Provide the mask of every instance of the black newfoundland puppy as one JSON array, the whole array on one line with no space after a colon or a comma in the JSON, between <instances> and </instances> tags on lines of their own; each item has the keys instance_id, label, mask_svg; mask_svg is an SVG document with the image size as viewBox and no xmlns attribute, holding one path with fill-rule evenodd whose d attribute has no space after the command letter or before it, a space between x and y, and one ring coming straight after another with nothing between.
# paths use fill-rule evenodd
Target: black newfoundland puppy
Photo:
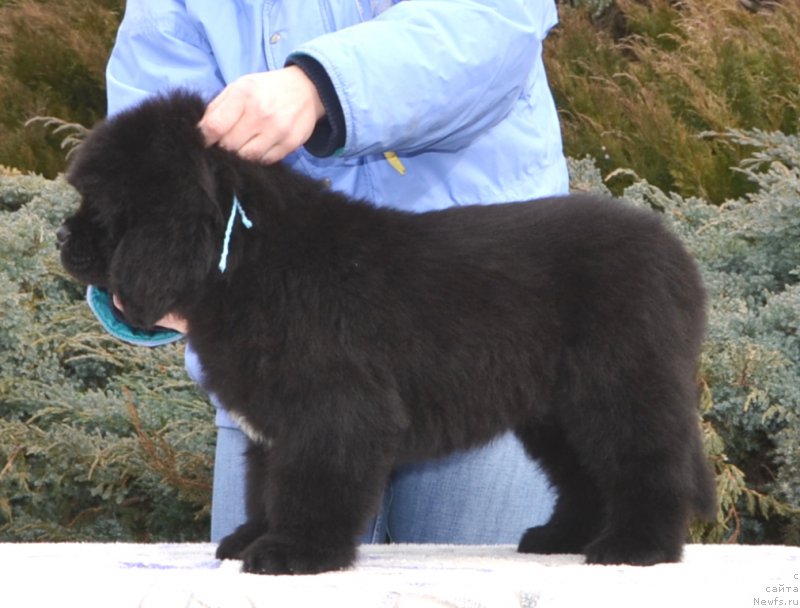
<instances>
[{"instance_id":1,"label":"black newfoundland puppy","mask_svg":"<svg viewBox=\"0 0 800 608\"><path fill-rule=\"evenodd\" d=\"M714 489L699 435L696 374L704 324L704 291L694 261L655 214L589 195L410 214L353 200L279 164L265 167L204 144L197 126L205 107L197 95L177 93L153 99L98 126L81 147L67 175L83 200L59 231L63 264L80 282L101 286L120 296L128 323L149 329L170 310L189 320L188 340L200 356L208 386L249 433L247 522L220 543L218 558L243 558L245 571L264 573L311 573L347 567L354 561L356 539L376 507L391 469L400 463L436 457L485 443L510 428L543 466L559 494L551 522L524 532L518 550L537 553L584 552L589 563L651 564L679 560L691 517L714 517Z\"/></svg>"}]
</instances>

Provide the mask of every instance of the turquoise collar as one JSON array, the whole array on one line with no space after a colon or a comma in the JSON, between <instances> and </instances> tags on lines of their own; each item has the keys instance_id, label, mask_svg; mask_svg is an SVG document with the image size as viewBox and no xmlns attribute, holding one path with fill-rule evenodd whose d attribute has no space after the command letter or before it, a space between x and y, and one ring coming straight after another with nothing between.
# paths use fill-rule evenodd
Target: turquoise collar
<instances>
[{"instance_id":1,"label":"turquoise collar","mask_svg":"<svg viewBox=\"0 0 800 608\"><path fill-rule=\"evenodd\" d=\"M108 292L96 286L89 286L87 290L87 301L91 310L106 331L117 339L130 344L142 346L159 346L174 342L182 338L183 334L173 330L165 329L141 330L133 327L124 322L115 314L112 299Z\"/></svg>"}]
</instances>

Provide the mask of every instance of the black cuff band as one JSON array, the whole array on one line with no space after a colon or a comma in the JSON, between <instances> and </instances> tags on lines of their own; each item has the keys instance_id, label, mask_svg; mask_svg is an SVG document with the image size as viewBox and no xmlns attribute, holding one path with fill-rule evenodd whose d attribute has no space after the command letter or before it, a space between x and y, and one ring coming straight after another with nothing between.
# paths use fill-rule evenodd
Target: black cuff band
<instances>
[{"instance_id":1,"label":"black cuff band","mask_svg":"<svg viewBox=\"0 0 800 608\"><path fill-rule=\"evenodd\" d=\"M325 157L333 155L336 151L344 147L345 142L346 128L342 107L332 81L321 64L307 55L297 54L290 57L286 62L286 66L295 65L301 69L316 87L327 115L317 123L311 136L304 146L313 155L319 157Z\"/></svg>"}]
</instances>

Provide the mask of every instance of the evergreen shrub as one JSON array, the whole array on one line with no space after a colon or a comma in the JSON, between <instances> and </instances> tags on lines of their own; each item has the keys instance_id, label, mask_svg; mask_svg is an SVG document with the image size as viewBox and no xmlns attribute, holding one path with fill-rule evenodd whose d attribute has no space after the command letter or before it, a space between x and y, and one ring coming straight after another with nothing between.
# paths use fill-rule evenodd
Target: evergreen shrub
<instances>
[{"instance_id":1,"label":"evergreen shrub","mask_svg":"<svg viewBox=\"0 0 800 608\"><path fill-rule=\"evenodd\" d=\"M211 408L184 375L180 345L150 349L126 346L105 335L84 305L82 290L60 269L53 231L77 203L76 195L62 179L50 180L17 172L0 173L0 402L0 540L57 539L203 540L206 534L214 430ZM709 289L709 330L698 378L703 398L702 416L708 454L715 468L721 501L717 523L693 529L695 541L800 542L800 312L800 138L776 133L731 130L713 135L755 150L738 170L755 184L751 195L717 206L698 198L668 194L629 171L613 173L604 180L594 159L570 160L573 190L607 191L609 182L622 183L626 201L660 211L698 259Z\"/></svg>"},{"instance_id":2,"label":"evergreen shrub","mask_svg":"<svg viewBox=\"0 0 800 608\"><path fill-rule=\"evenodd\" d=\"M88 311L82 290L61 270L53 234L60 221L77 206L77 194L61 179L51 179L0 171L0 433L0 540L206 540L214 432L212 408L184 374L180 346L146 349L121 344L104 333Z\"/></svg>"},{"instance_id":3,"label":"evergreen shrub","mask_svg":"<svg viewBox=\"0 0 800 608\"><path fill-rule=\"evenodd\" d=\"M735 0L615 0L611 3L600 0L577 0L559 3L560 24L546 41L545 54L548 72L561 117L566 151L572 156L592 155L604 173L626 166L663 191L704 198L716 203L740 198L756 187L746 174L729 172L753 151L746 142L703 135L731 128L797 133L800 121L800 2L762 3L765 8L752 13Z\"/></svg>"}]
</instances>

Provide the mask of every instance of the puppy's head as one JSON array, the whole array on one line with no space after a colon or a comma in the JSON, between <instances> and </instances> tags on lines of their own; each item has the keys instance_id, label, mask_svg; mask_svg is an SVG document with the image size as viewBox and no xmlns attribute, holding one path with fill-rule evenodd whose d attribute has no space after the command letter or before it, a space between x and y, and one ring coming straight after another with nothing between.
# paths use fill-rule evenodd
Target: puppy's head
<instances>
[{"instance_id":1,"label":"puppy's head","mask_svg":"<svg viewBox=\"0 0 800 608\"><path fill-rule=\"evenodd\" d=\"M205 105L201 97L179 92L166 96L153 98L130 110L119 114L99 124L80 147L67 173L68 182L80 193L81 202L77 212L65 220L57 233L63 266L79 281L102 287L119 296L125 307L125 317L133 325L148 329L168 312L179 312L197 297L200 286L212 270L221 246L220 237L224 231L224 217L218 202L224 196L231 198L217 178L197 125L203 114Z\"/></svg>"}]
</instances>

